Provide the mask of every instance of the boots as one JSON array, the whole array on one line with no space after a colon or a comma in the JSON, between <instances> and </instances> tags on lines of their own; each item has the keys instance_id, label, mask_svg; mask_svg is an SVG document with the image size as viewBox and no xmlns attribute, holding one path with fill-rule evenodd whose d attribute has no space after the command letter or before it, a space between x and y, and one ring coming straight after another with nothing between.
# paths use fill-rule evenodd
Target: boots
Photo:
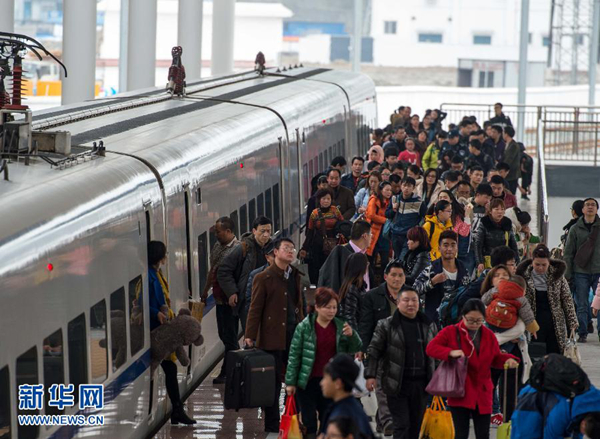
<instances>
[{"instance_id":1,"label":"boots","mask_svg":"<svg viewBox=\"0 0 600 439\"><path fill-rule=\"evenodd\" d=\"M175 407L174 405L171 415L171 424L175 425L179 423L189 425L195 424L197 421L188 417L184 410L182 405Z\"/></svg>"}]
</instances>

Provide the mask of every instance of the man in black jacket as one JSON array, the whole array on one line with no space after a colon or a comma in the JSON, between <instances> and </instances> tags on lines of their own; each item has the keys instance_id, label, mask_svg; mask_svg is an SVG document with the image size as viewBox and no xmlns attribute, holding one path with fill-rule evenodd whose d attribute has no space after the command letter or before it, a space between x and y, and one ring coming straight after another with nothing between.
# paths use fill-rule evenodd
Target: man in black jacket
<instances>
[{"instance_id":1,"label":"man in black jacket","mask_svg":"<svg viewBox=\"0 0 600 439\"><path fill-rule=\"evenodd\" d=\"M392 415L394 438L418 439L422 420L426 409L427 397L425 389L435 370L435 360L427 356L425 352L427 344L437 335L436 325L423 313L419 311L419 295L414 289L405 289L399 293L396 310L393 315L379 322L368 348L369 361L365 370L366 386L371 392L377 385L383 389ZM378 376L380 370L384 371Z\"/></svg>"},{"instance_id":2,"label":"man in black jacket","mask_svg":"<svg viewBox=\"0 0 600 439\"><path fill-rule=\"evenodd\" d=\"M405 282L405 278L404 265L401 261L393 260L385 267L384 278L385 282L380 286L369 291L362 299L359 324L359 334L363 343L362 352L366 352L377 325L380 320L385 319L393 315L397 308L397 301ZM386 396L379 385L376 391L378 407L376 418L377 430L386 434L391 434L393 429L392 418L388 405Z\"/></svg>"},{"instance_id":3,"label":"man in black jacket","mask_svg":"<svg viewBox=\"0 0 600 439\"><path fill-rule=\"evenodd\" d=\"M331 288L335 291L339 291L342 282L346 261L351 254L358 252L365 253L369 246L371 241L371 227L369 223L365 221L356 221L352 226L349 243L344 245L339 245L334 248L319 271L319 275L318 286ZM373 278L371 267L365 278L366 290L370 289L371 281Z\"/></svg>"},{"instance_id":4,"label":"man in black jacket","mask_svg":"<svg viewBox=\"0 0 600 439\"><path fill-rule=\"evenodd\" d=\"M354 198L354 194L352 190L340 185L341 179L341 172L337 169L333 169L328 170L327 177L329 186L333 193L332 205L337 206L345 220L349 220L354 216L356 209Z\"/></svg>"}]
</instances>

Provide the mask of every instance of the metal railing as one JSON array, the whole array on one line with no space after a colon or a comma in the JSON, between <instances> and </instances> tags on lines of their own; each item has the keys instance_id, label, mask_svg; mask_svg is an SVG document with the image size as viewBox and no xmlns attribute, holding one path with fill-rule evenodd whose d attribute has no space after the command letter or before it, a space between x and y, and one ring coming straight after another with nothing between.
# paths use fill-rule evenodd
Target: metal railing
<instances>
[{"instance_id":1,"label":"metal railing","mask_svg":"<svg viewBox=\"0 0 600 439\"><path fill-rule=\"evenodd\" d=\"M529 154L537 153L538 139L542 139L546 159L550 160L586 162L597 166L600 146L600 107L554 105L550 106L510 105L503 106L503 113L510 118L513 126L517 125L519 113L524 113L524 122L523 137L515 140L523 142ZM450 122L458 124L464 116L475 116L481 126L495 116L492 104L443 103L440 109L448 114L443 124L446 130ZM543 132L539 132L539 127L543 125Z\"/></svg>"},{"instance_id":2,"label":"metal railing","mask_svg":"<svg viewBox=\"0 0 600 439\"><path fill-rule=\"evenodd\" d=\"M545 168L545 145L544 128L545 122L541 118L538 122L536 156L537 154L537 198L540 209L538 213L538 234L543 243L547 245L549 228L549 215L548 198L546 177Z\"/></svg>"}]
</instances>

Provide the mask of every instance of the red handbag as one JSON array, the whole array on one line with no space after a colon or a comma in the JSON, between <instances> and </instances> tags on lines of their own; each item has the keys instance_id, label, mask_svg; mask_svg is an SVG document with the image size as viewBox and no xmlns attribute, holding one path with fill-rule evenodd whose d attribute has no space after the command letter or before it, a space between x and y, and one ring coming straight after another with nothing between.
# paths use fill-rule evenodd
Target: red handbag
<instances>
[{"instance_id":1,"label":"red handbag","mask_svg":"<svg viewBox=\"0 0 600 439\"><path fill-rule=\"evenodd\" d=\"M440 396L446 398L461 398L465 396L468 364L468 358L466 357L451 359L447 361L442 361L434 373L430 381L425 390L430 394L436 396ZM461 349L459 330L458 326L456 331L459 349Z\"/></svg>"}]
</instances>

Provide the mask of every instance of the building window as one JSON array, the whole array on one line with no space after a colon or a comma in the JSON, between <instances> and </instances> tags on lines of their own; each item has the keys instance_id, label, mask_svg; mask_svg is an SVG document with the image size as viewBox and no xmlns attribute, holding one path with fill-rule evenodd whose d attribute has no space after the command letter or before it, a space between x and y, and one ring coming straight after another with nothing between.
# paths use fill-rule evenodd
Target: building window
<instances>
[{"instance_id":1,"label":"building window","mask_svg":"<svg viewBox=\"0 0 600 439\"><path fill-rule=\"evenodd\" d=\"M442 34L432 33L419 33L418 36L418 42L423 43L442 43L443 39Z\"/></svg>"},{"instance_id":2,"label":"building window","mask_svg":"<svg viewBox=\"0 0 600 439\"><path fill-rule=\"evenodd\" d=\"M492 37L488 35L474 35L473 38L473 44L476 45L491 45L491 39Z\"/></svg>"},{"instance_id":3,"label":"building window","mask_svg":"<svg viewBox=\"0 0 600 439\"><path fill-rule=\"evenodd\" d=\"M384 33L387 34L396 34L397 30L397 22L395 21L384 21Z\"/></svg>"},{"instance_id":4,"label":"building window","mask_svg":"<svg viewBox=\"0 0 600 439\"><path fill-rule=\"evenodd\" d=\"M544 36L542 41L543 45L543 47L547 47L550 46L550 37L548 36Z\"/></svg>"}]
</instances>

